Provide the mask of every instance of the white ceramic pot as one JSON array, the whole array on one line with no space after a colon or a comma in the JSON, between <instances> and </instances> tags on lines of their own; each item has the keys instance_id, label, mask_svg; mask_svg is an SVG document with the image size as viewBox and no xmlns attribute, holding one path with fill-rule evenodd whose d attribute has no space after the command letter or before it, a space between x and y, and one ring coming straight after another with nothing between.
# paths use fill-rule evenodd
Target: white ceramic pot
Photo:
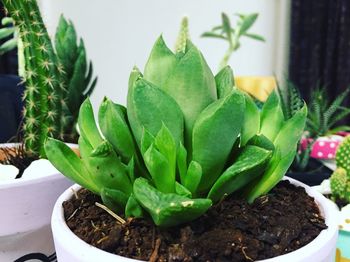
<instances>
[{"instance_id":1,"label":"white ceramic pot","mask_svg":"<svg viewBox=\"0 0 350 262\"><path fill-rule=\"evenodd\" d=\"M57 171L53 174L49 174L50 170L46 176L38 177L34 175L33 177L29 176L24 179L15 179L0 182L0 261L13 261L31 253L43 253L37 257L49 256L55 252L50 225L50 218L54 204L60 194L74 184Z\"/></svg>"},{"instance_id":2,"label":"white ceramic pot","mask_svg":"<svg viewBox=\"0 0 350 262\"><path fill-rule=\"evenodd\" d=\"M62 203L73 196L73 190L78 191L81 186L75 185L67 190L60 196L55 205L53 212L51 223L54 239L57 257L59 262L92 262L101 261L105 262L126 261L138 261L109 253L96 248L86 243L79 238L70 230L66 224L63 213ZM336 241L338 234L338 212L334 205L320 193L305 185L293 179L286 178L296 185L304 187L309 195L315 198L315 200L325 218L328 228L324 230L311 242L307 245L295 251L282 256L277 257L261 261L262 262L322 262L327 262L334 261Z\"/></svg>"}]
</instances>

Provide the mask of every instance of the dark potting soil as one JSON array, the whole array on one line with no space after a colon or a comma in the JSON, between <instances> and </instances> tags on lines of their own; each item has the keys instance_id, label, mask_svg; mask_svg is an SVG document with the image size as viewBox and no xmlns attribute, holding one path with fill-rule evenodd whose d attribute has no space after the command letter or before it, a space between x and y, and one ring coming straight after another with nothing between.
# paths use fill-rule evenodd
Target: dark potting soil
<instances>
[{"instance_id":1,"label":"dark potting soil","mask_svg":"<svg viewBox=\"0 0 350 262\"><path fill-rule=\"evenodd\" d=\"M293 186L287 181L281 181L268 195L258 198L251 206L243 200L231 196L214 206L204 215L193 222L166 229L156 228L149 219L128 219L126 223L122 225L114 218L101 208L96 206L95 202L101 203L101 199L84 189L80 190L74 198L63 203L65 218L70 229L80 238L91 245L112 253L140 260L155 261L251 261L269 258L296 250L312 241L322 230L327 228L324 219L320 214L313 198L308 196L303 188Z\"/></svg>"},{"instance_id":2,"label":"dark potting soil","mask_svg":"<svg viewBox=\"0 0 350 262\"><path fill-rule=\"evenodd\" d=\"M27 152L24 150L24 146L22 144L17 147L10 148L4 147L5 148L0 148L0 163L3 164L7 164L12 165L18 168L19 172L17 176L16 175L16 179L21 178L25 169L34 161L38 159L38 157L31 155Z\"/></svg>"}]
</instances>

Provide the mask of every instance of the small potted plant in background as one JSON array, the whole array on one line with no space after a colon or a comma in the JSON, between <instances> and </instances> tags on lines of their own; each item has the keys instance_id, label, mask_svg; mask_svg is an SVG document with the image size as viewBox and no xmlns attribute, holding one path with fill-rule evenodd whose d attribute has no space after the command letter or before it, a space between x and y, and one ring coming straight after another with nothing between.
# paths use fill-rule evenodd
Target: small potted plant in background
<instances>
[{"instance_id":1,"label":"small potted plant in background","mask_svg":"<svg viewBox=\"0 0 350 262\"><path fill-rule=\"evenodd\" d=\"M350 114L350 109L342 105L345 98L349 94L350 88L341 93L334 101L329 101L324 87L318 87L312 90L310 101L307 120L305 129L301 143L298 152L289 172L289 176L305 183L311 186L318 185L325 179L329 178L331 171L335 169L335 153L338 146L347 134L345 131L349 131L349 126L339 124L344 118ZM291 82L287 80L285 88L278 87L278 91L283 105L284 114L290 115L303 105L303 100L297 87Z\"/></svg>"},{"instance_id":2,"label":"small potted plant in background","mask_svg":"<svg viewBox=\"0 0 350 262\"><path fill-rule=\"evenodd\" d=\"M175 54L166 46L162 37L157 40L153 48L143 74L135 67L131 73L126 107L114 103L107 98L101 104L98 115L99 129L96 124L90 101L86 100L81 106L78 120L80 133L79 142L81 157L76 156L64 143L54 139L48 139L45 145L46 156L60 172L79 184L66 191L57 201L52 216L52 227L58 259L62 261L131 261L125 257L137 260L162 261L220 260L239 261L252 261L276 256L272 261L328 261L333 257L337 232L334 208L329 201L306 186L307 193L316 198L317 205L303 190L285 182L275 187L284 176L295 156L298 142L305 126L307 110L305 105L288 119L283 113L278 95L273 91L260 111L250 96L234 87L233 73L229 66L225 67L214 77L200 51L187 39L186 34L180 34ZM263 225L277 223L277 228L268 230ZM270 205L280 206L281 210L265 208ZM310 235L304 234L306 228L310 229ZM251 232L257 232L258 236L251 236ZM295 232L292 238L288 232ZM302 184L292 181L296 186ZM274 188L273 194L267 194ZM297 204L297 198L303 202ZM295 213L289 208L296 208ZM271 212L279 215L270 216ZM306 211L300 215L301 209Z\"/></svg>"},{"instance_id":3,"label":"small potted plant in background","mask_svg":"<svg viewBox=\"0 0 350 262\"><path fill-rule=\"evenodd\" d=\"M258 17L258 13L244 14L237 14L238 19L235 27L232 27L231 22L227 14L222 13L222 24L217 26L213 27L211 31L204 32L201 37L219 39L226 41L229 46L222 60L221 60L219 68L221 69L226 66L227 66L234 52L238 50L241 46L240 42L241 38L248 38L259 41L265 42L264 36L249 32L249 31L256 21ZM271 76L235 76L235 83L238 88L247 92L258 100L258 101L265 102L268 96L276 86L276 82L275 77Z\"/></svg>"},{"instance_id":4,"label":"small potted plant in background","mask_svg":"<svg viewBox=\"0 0 350 262\"><path fill-rule=\"evenodd\" d=\"M36 1L2 1L13 20L20 44L18 51L23 59L19 59L20 76L25 87L24 96L23 124L20 134L22 144L5 144L1 150L2 154L0 173L0 207L3 211L0 221L0 238L2 250L0 257L0 261L13 261L30 252L50 254L53 252L53 244L49 224L51 210L58 195L71 185L71 182L59 174L57 170L45 159L44 142L48 137L60 138L67 142L74 142L77 138L77 132L75 126L79 106L82 102L93 90L97 79L92 80L92 64L88 65L84 45L81 39L77 44L77 37L73 24L61 17L57 30L54 45L49 37L44 24Z\"/></svg>"}]
</instances>

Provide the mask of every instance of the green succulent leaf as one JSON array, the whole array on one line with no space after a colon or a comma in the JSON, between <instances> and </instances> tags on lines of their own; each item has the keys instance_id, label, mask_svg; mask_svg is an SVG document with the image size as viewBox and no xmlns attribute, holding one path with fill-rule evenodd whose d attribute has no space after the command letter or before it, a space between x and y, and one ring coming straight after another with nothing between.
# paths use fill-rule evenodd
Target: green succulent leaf
<instances>
[{"instance_id":1,"label":"green succulent leaf","mask_svg":"<svg viewBox=\"0 0 350 262\"><path fill-rule=\"evenodd\" d=\"M124 207L126 206L128 199L128 195L121 191L116 189L106 188L102 188L100 195L103 202L108 208L115 212L124 212Z\"/></svg>"},{"instance_id":2,"label":"green succulent leaf","mask_svg":"<svg viewBox=\"0 0 350 262\"><path fill-rule=\"evenodd\" d=\"M95 193L100 193L100 188L95 184L89 171L85 166L82 160L64 143L60 141L50 138L48 138L44 146L47 158L55 167L58 170L71 180L77 183L87 189Z\"/></svg>"},{"instance_id":3,"label":"green succulent leaf","mask_svg":"<svg viewBox=\"0 0 350 262\"><path fill-rule=\"evenodd\" d=\"M147 168L150 173L155 185L157 189L165 193L175 192L175 176L172 175L172 169L171 171L168 159L161 153L157 149L153 143L149 148L144 154L143 157Z\"/></svg>"},{"instance_id":4,"label":"green succulent leaf","mask_svg":"<svg viewBox=\"0 0 350 262\"><path fill-rule=\"evenodd\" d=\"M242 146L246 145L249 140L257 134L259 133L260 125L260 112L258 108L251 97L247 94L245 94L245 104L244 121L242 126L241 139L241 144Z\"/></svg>"},{"instance_id":5,"label":"green succulent leaf","mask_svg":"<svg viewBox=\"0 0 350 262\"><path fill-rule=\"evenodd\" d=\"M215 76L215 80L217 89L217 93L218 99L222 98L230 94L231 94L235 84L234 81L234 77L232 69L228 66L226 66Z\"/></svg>"},{"instance_id":6,"label":"green succulent leaf","mask_svg":"<svg viewBox=\"0 0 350 262\"><path fill-rule=\"evenodd\" d=\"M199 190L205 190L210 188L222 171L233 146L241 130L243 120L245 105L244 97L239 91L233 91L230 95L216 101L209 106L201 113L196 122L193 129L193 136L192 140L193 144L193 148L192 159L200 164L203 172L201 182L199 186Z\"/></svg>"},{"instance_id":7,"label":"green succulent leaf","mask_svg":"<svg viewBox=\"0 0 350 262\"><path fill-rule=\"evenodd\" d=\"M136 148L132 134L129 126L127 121L127 117L126 108L120 105L113 103L110 99L105 98L100 107L99 112L99 125L102 132L105 138L112 144L115 151L121 156L123 161L127 163L135 154L135 148Z\"/></svg>"},{"instance_id":8,"label":"green succulent leaf","mask_svg":"<svg viewBox=\"0 0 350 262\"><path fill-rule=\"evenodd\" d=\"M248 195L248 201L252 202L258 197L269 192L282 178L285 174L292 163L295 157L298 143L300 139L305 126L306 119L307 115L307 109L305 104L304 107L299 110L295 113L293 117L286 121L279 132L274 142L275 148L274 156L272 158L269 162L269 164L261 178L255 184L251 189Z\"/></svg>"},{"instance_id":9,"label":"green succulent leaf","mask_svg":"<svg viewBox=\"0 0 350 262\"><path fill-rule=\"evenodd\" d=\"M84 159L85 159L90 156L90 155L93 150L94 149L86 139L82 136L80 136L78 140L79 149L81 157Z\"/></svg>"},{"instance_id":10,"label":"green succulent leaf","mask_svg":"<svg viewBox=\"0 0 350 262\"><path fill-rule=\"evenodd\" d=\"M125 207L125 213L126 217L134 217L139 218L144 217L144 213L142 208L140 204L137 201L133 194L131 194L130 197L129 197Z\"/></svg>"},{"instance_id":11,"label":"green succulent leaf","mask_svg":"<svg viewBox=\"0 0 350 262\"><path fill-rule=\"evenodd\" d=\"M101 189L106 187L118 190L124 192L128 197L132 191L132 184L129 178L127 167L121 161L119 157L113 149L112 145L108 141L104 141L93 150L88 158L83 160L86 165L93 180Z\"/></svg>"},{"instance_id":12,"label":"green succulent leaf","mask_svg":"<svg viewBox=\"0 0 350 262\"><path fill-rule=\"evenodd\" d=\"M170 131L176 142L176 144L183 141L183 136L184 124L183 115L179 107L173 98L172 98L163 91L140 77L135 82L128 94L127 111L128 117L133 133L138 145L140 145L142 134L144 128L154 136L156 136L164 123Z\"/></svg>"},{"instance_id":13,"label":"green succulent leaf","mask_svg":"<svg viewBox=\"0 0 350 262\"><path fill-rule=\"evenodd\" d=\"M151 216L156 225L164 227L174 226L185 222L194 220L203 214L208 210L212 203L210 199L192 199L171 193L165 194L152 187L146 179L142 178L135 179L134 188L134 195L137 200L147 211Z\"/></svg>"},{"instance_id":14,"label":"green succulent leaf","mask_svg":"<svg viewBox=\"0 0 350 262\"><path fill-rule=\"evenodd\" d=\"M222 199L223 195L230 194L241 188L259 176L266 165L271 156L271 151L266 150L262 148L255 146L249 146L244 147L232 166L231 166L220 176L211 189L208 196L213 202L217 202Z\"/></svg>"},{"instance_id":15,"label":"green succulent leaf","mask_svg":"<svg viewBox=\"0 0 350 262\"><path fill-rule=\"evenodd\" d=\"M189 191L186 187L181 184L177 182L175 184L175 193L181 196L187 197L188 198L192 198L192 194L191 191Z\"/></svg>"},{"instance_id":16,"label":"green succulent leaf","mask_svg":"<svg viewBox=\"0 0 350 262\"><path fill-rule=\"evenodd\" d=\"M184 184L184 186L194 195L197 190L199 185L202 177L202 170L201 166L198 162L194 161L191 161L188 168L185 179Z\"/></svg>"},{"instance_id":17,"label":"green succulent leaf","mask_svg":"<svg viewBox=\"0 0 350 262\"><path fill-rule=\"evenodd\" d=\"M276 92L272 92L263 106L261 114L260 129L260 133L267 137L269 140L274 141L279 131L284 123L284 117L282 109L280 105L279 97L278 96Z\"/></svg>"},{"instance_id":18,"label":"green succulent leaf","mask_svg":"<svg viewBox=\"0 0 350 262\"><path fill-rule=\"evenodd\" d=\"M189 41L187 45L188 49L184 55L180 58L175 67L165 82L165 83L159 87L163 90L176 101L183 113L185 124L185 137L186 139L185 144L188 149L191 145L190 140L194 123L201 111L217 99L217 94L215 80L213 75L210 69L199 50ZM168 123L165 123L169 129L171 129Z\"/></svg>"},{"instance_id":19,"label":"green succulent leaf","mask_svg":"<svg viewBox=\"0 0 350 262\"><path fill-rule=\"evenodd\" d=\"M266 194L281 180L289 168L293 161L295 156L296 147L292 148L294 150L289 152L286 156L282 157L280 151L277 149L274 154L267 167L264 171L264 173L260 179L256 181L249 191L247 198L248 202L251 203L257 198L262 195Z\"/></svg>"},{"instance_id":20,"label":"green succulent leaf","mask_svg":"<svg viewBox=\"0 0 350 262\"><path fill-rule=\"evenodd\" d=\"M261 134L259 134L254 136L248 141L247 145L252 145L257 146L263 148L267 150L274 151L275 149L275 147L272 141L271 141L263 135Z\"/></svg>"},{"instance_id":21,"label":"green succulent leaf","mask_svg":"<svg viewBox=\"0 0 350 262\"><path fill-rule=\"evenodd\" d=\"M144 71L144 78L148 81L160 87L164 85L169 76L174 69L177 63L177 60L175 55L166 45L162 36L160 36L154 45L149 58L146 64Z\"/></svg>"},{"instance_id":22,"label":"green succulent leaf","mask_svg":"<svg viewBox=\"0 0 350 262\"><path fill-rule=\"evenodd\" d=\"M100 134L96 124L95 120L91 103L89 98L87 98L83 103L80 108L79 113L78 123L81 136L83 136L86 142L88 143L94 148L101 144L103 140Z\"/></svg>"},{"instance_id":23,"label":"green succulent leaf","mask_svg":"<svg viewBox=\"0 0 350 262\"><path fill-rule=\"evenodd\" d=\"M187 169L187 151L185 147L184 147L182 143L181 142L177 150L177 165L178 171L180 178L181 184L185 184Z\"/></svg>"}]
</instances>

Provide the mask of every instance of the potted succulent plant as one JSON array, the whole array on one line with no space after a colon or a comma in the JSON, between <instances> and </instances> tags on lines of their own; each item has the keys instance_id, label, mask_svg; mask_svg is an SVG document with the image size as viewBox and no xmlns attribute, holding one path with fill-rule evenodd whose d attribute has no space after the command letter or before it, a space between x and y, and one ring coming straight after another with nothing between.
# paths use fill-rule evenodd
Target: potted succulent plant
<instances>
[{"instance_id":1,"label":"potted succulent plant","mask_svg":"<svg viewBox=\"0 0 350 262\"><path fill-rule=\"evenodd\" d=\"M337 168L331 175L330 179L324 180L321 185L314 187L322 193L326 195L336 203L340 211L339 228L339 238L337 244L338 251L340 256L347 259L350 259L350 255L348 247L350 240L350 163L349 159L350 151L350 137L347 137L339 146L336 153L336 164Z\"/></svg>"},{"instance_id":2,"label":"potted succulent plant","mask_svg":"<svg viewBox=\"0 0 350 262\"><path fill-rule=\"evenodd\" d=\"M9 144L1 145L0 186L0 207L3 211L0 221L1 226L0 235L2 250L0 257L0 261L13 261L29 253L42 253L48 255L54 252L51 233L49 225L51 210L57 197L72 183L64 177L45 159L44 142L48 137L58 137L67 142L71 142L77 139L77 133L75 127L76 115L80 104L93 90L97 79L92 81L92 66L87 66L85 50L82 40L77 45L77 38L75 30L72 24L61 17L57 31L54 46L49 37L39 11L37 1L32 1L3 1L4 6L13 20L20 43L19 50L23 58L23 62L20 58L20 76L25 87L24 98L23 124L21 133L23 144ZM19 242L27 238L31 239L24 246Z\"/></svg>"},{"instance_id":3,"label":"potted succulent plant","mask_svg":"<svg viewBox=\"0 0 350 262\"><path fill-rule=\"evenodd\" d=\"M81 157L76 156L62 141L49 138L45 144L45 151L48 158L58 170L78 184L65 192L56 203L52 217L52 227L58 261L135 261L130 259L155 261L172 260L183 261L198 260L209 261L213 260L246 261L279 256L271 261L329 261L334 254L337 234L334 206L320 194L305 186L307 193L315 198L316 202L306 194L304 189L298 189L286 182L276 187L272 194L267 195L281 180L294 159L297 145L305 125L307 110L305 105L288 119L284 116L278 96L274 91L264 105L261 112L249 96L234 87L233 73L229 66L225 67L214 77L200 51L186 38L186 34L181 34L175 54L168 48L160 36L155 43L143 74L136 68L131 72L126 107L114 103L107 98L101 104L98 115L99 129L95 121L91 104L88 99L81 105L78 121L80 133L79 142ZM271 239L297 229L280 229L293 221L296 215L288 216L286 209L297 206L295 198L309 200L308 204L298 204L297 210L308 209L301 220L316 223L309 226L314 235L299 238L292 243L290 238L284 243ZM278 217L287 217L275 233L249 227L254 223L268 224L277 219L267 215L277 210L263 212L264 205L274 205L279 188L285 187L299 191L288 200L278 201L283 211L278 212ZM247 240L244 230L258 232L264 240ZM305 247L286 255L290 251L297 249L300 245ZM259 208L249 213L248 208ZM247 220L251 214L254 222ZM302 227L297 219L296 227ZM292 181L296 186L301 183ZM265 214L257 219L258 214ZM306 219L307 213L312 216Z\"/></svg>"}]
</instances>

